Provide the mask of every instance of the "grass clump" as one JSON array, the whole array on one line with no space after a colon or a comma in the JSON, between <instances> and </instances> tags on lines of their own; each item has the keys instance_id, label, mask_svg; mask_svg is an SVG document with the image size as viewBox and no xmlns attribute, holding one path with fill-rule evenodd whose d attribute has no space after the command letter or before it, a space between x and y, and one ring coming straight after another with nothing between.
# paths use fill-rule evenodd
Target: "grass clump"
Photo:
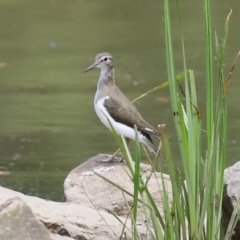
<instances>
[{"instance_id":1,"label":"grass clump","mask_svg":"<svg viewBox=\"0 0 240 240\"><path fill-rule=\"evenodd\" d=\"M129 168L131 178L134 184L133 205L131 210L132 228L132 239L141 239L136 224L138 217L138 205L142 204L145 215L145 223L147 231L147 239L156 240L209 240L230 239L237 220L237 211L235 210L226 233L222 231L221 221L222 213L222 202L226 153L227 121L227 113L226 98L231 78L232 72L229 73L229 78L225 81L223 72L224 54L230 14L227 18L224 28L224 35L220 44L216 33L213 37L211 26L210 0L205 0L203 6L205 10L204 14L205 22L206 56L205 60L206 64L206 114L202 115L198 107L197 92L195 82L194 71L187 69L183 36L178 1L176 1L178 12L180 31L179 35L182 43L183 72L176 77L174 66L174 50L172 46L169 1L164 0L164 16L166 56L169 82L164 83L143 95L162 88L168 86L169 88L173 117L179 145L182 170L177 169L171 154L166 128L161 127L163 144L162 151L171 181L171 197L169 194L169 190L165 183L164 176L161 172L161 179L159 185L161 189L160 193L162 200L163 212L162 216L148 188L148 179L142 179L140 168L140 145L136 139L135 154L131 156L124 138L115 135ZM213 42L215 42L216 60L213 64ZM206 122L206 131L202 130L202 121ZM178 80L183 80L183 87L179 87ZM155 174L155 168L153 168L151 176ZM214 65L216 65L217 71L215 71ZM158 165L161 171L161 163ZM153 162L148 155L149 161Z\"/></svg>"}]
</instances>

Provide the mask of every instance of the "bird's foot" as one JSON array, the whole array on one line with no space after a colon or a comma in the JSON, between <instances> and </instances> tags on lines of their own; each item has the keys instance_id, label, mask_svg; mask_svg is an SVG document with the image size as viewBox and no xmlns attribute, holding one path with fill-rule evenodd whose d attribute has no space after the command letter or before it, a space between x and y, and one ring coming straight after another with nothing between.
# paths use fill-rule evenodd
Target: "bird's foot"
<instances>
[{"instance_id":1,"label":"bird's foot","mask_svg":"<svg viewBox=\"0 0 240 240\"><path fill-rule=\"evenodd\" d=\"M101 159L100 161L100 159L97 161L105 163L112 162L121 162L125 159L123 157L115 156L114 154L112 155L105 155L105 158Z\"/></svg>"}]
</instances>

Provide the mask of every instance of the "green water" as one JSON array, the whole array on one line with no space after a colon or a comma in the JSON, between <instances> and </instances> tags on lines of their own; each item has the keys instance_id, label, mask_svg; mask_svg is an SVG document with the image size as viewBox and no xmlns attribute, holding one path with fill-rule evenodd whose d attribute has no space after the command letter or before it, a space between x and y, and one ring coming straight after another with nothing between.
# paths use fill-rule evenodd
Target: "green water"
<instances>
[{"instance_id":1,"label":"green water","mask_svg":"<svg viewBox=\"0 0 240 240\"><path fill-rule=\"evenodd\" d=\"M9 176L0 176L0 184L27 194L54 200L61 200L63 182L69 171L90 157L99 153L112 153L117 147L110 132L100 122L94 113L93 102L99 70L83 74L83 70L93 63L96 54L106 50L114 55L117 84L131 100L165 81L167 77L166 70L163 21L163 1L118 1L106 0L80 1L46 0L42 1L24 0L0 0L0 170L12 172ZM183 1L181 7L186 44L188 68L195 71L199 96L199 106L204 116L205 113L205 67L204 58L205 54L204 29L202 1ZM175 151L176 162L178 161L177 142L175 135L167 88L136 102L136 106L145 118L154 125L166 122L172 146ZM221 36L222 28L230 7L234 9L230 24L230 30L226 53L226 76L240 47L239 21L240 5L237 1L212 1L214 30ZM229 165L238 160L240 138L238 134L240 118L239 105L240 70L239 63L235 70L228 98L229 120L227 161ZM173 4L172 9L173 41L175 49L176 73L182 72L181 51L178 23L175 6Z\"/></svg>"}]
</instances>

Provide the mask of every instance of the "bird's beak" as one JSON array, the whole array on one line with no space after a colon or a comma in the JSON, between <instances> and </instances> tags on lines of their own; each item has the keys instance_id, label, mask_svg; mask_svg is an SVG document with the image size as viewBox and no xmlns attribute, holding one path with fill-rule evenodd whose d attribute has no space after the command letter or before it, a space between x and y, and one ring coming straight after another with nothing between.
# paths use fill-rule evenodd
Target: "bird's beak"
<instances>
[{"instance_id":1,"label":"bird's beak","mask_svg":"<svg viewBox=\"0 0 240 240\"><path fill-rule=\"evenodd\" d=\"M98 63L95 63L93 64L86 69L85 69L84 73L93 69L97 67L98 65Z\"/></svg>"}]
</instances>

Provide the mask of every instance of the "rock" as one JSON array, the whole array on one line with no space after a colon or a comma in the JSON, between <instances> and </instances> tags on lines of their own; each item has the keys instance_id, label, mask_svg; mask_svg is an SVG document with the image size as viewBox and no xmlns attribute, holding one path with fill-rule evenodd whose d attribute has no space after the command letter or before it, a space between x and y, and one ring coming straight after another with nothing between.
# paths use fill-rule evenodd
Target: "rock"
<instances>
[{"instance_id":1,"label":"rock","mask_svg":"<svg viewBox=\"0 0 240 240\"><path fill-rule=\"evenodd\" d=\"M226 232L228 224L230 220L233 210L237 203L237 202L240 198L240 161L239 161L232 166L226 169L224 173L224 184L223 201L222 205L223 211L222 223L224 232ZM232 236L231 240L239 240L240 238L240 220L238 219L237 225L236 225L233 236ZM240 212L238 212L238 217L240 216Z\"/></svg>"},{"instance_id":2,"label":"rock","mask_svg":"<svg viewBox=\"0 0 240 240\"><path fill-rule=\"evenodd\" d=\"M106 178L119 185L128 192L133 193L133 185L127 165L123 162L102 163L98 161L102 159L107 155L97 155L82 164L70 172L64 183L64 197L66 202L62 203L44 200L36 197L28 196L15 191L0 187L0 240L33 240L38 239L45 240L86 240L91 239L104 240L119 239L122 233L123 225L108 211L114 211L122 222L126 222L126 227L123 232L128 236L124 240L132 239L129 230L131 227L131 221L127 220L128 216L128 207L132 205L132 197L117 188L93 173L93 171L97 172ZM223 200L223 217L222 223L225 232L233 210L240 196L240 161L233 166L225 170L225 182ZM162 204L161 194L162 188L161 181L161 173L154 173L148 183L148 187L159 209L162 214ZM138 218L137 227L141 235L141 239L146 239L146 231L145 226L141 219ZM151 172L151 167L145 164L141 164L141 172L145 182ZM172 196L170 179L168 175L163 174L170 201ZM240 239L240 223L238 222L232 240ZM142 213L142 207L139 203L139 213ZM22 237L24 233L26 237Z\"/></svg>"},{"instance_id":3,"label":"rock","mask_svg":"<svg viewBox=\"0 0 240 240\"><path fill-rule=\"evenodd\" d=\"M86 240L90 239L107 240L115 239L121 235L122 231L122 224L114 217L110 214L102 211L98 211L92 208L87 207L72 203L61 203L49 201L35 197L25 195L21 193L1 187L0 188L0 204L2 204L11 197L17 197L23 200L32 210L37 219L41 221L53 234L55 240L65 240L69 239ZM145 232L145 228L140 224L136 227L138 227L139 231L144 240ZM131 225L130 221L127 221L127 225L128 229L131 229ZM130 233L126 228L125 231L130 240ZM121 221L125 222L126 219L120 218ZM33 240L38 239L45 239L43 238L33 238ZM61 239L60 236L64 236ZM5 238L0 238L1 240ZM14 240L18 240L17 238Z\"/></svg>"},{"instance_id":4,"label":"rock","mask_svg":"<svg viewBox=\"0 0 240 240\"><path fill-rule=\"evenodd\" d=\"M29 206L28 206L19 198L15 197L8 200L3 203L0 207L0 239L3 240L19 240L17 239L28 240L38 239L45 240L53 240L49 232L46 228L34 215Z\"/></svg>"},{"instance_id":5,"label":"rock","mask_svg":"<svg viewBox=\"0 0 240 240\"><path fill-rule=\"evenodd\" d=\"M133 202L133 198L93 173L93 171L97 172L129 192L133 194L133 183L130 177L129 170L125 162L118 162L102 163L98 161L103 159L107 156L103 154L100 154L91 158L70 172L64 183L64 198L67 203L76 203L83 206L86 206L100 210L107 211L114 211L119 216L126 217L129 215L128 210ZM149 190L152 195L161 215L163 213L161 197L162 186L161 173L156 173L152 175L148 185ZM145 181L151 172L151 166L146 164L141 164L141 170L142 176ZM166 188L168 189L170 202L171 200L171 184L169 176L165 174L163 174L165 180ZM139 212L143 212L142 204L139 204Z\"/></svg>"}]
</instances>

